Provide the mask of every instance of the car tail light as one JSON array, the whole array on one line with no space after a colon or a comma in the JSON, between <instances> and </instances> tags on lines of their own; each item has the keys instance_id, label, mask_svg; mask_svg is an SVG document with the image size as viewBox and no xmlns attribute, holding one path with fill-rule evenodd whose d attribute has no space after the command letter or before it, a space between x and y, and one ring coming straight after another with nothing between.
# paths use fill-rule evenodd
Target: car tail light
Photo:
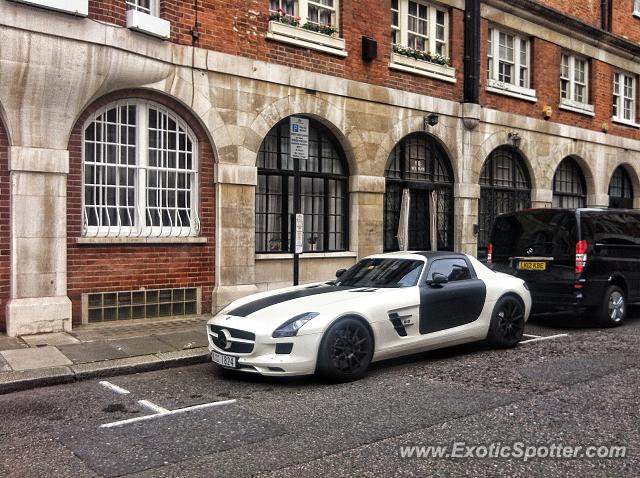
<instances>
[{"instance_id":1,"label":"car tail light","mask_svg":"<svg viewBox=\"0 0 640 478\"><path fill-rule=\"evenodd\" d=\"M493 246L491 242L488 247L487 261L488 262L486 263L490 265L492 262L493 250Z\"/></svg>"},{"instance_id":2,"label":"car tail light","mask_svg":"<svg viewBox=\"0 0 640 478\"><path fill-rule=\"evenodd\" d=\"M587 254L588 244L586 240L582 240L576 243L575 270L575 274L580 274L583 272L587 262Z\"/></svg>"}]
</instances>

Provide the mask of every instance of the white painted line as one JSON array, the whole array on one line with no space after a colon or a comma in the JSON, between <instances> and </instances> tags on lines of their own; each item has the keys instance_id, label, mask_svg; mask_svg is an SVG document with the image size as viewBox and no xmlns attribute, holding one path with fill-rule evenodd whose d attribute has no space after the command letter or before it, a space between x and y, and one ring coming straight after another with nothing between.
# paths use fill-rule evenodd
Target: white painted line
<instances>
[{"instance_id":1,"label":"white painted line","mask_svg":"<svg viewBox=\"0 0 640 478\"><path fill-rule=\"evenodd\" d=\"M142 406L149 409L154 412L158 414L168 413L170 411L169 410L159 406L149 401L145 400L139 400L137 403Z\"/></svg>"},{"instance_id":2,"label":"white painted line","mask_svg":"<svg viewBox=\"0 0 640 478\"><path fill-rule=\"evenodd\" d=\"M522 334L524 338L525 337L537 338L542 337L538 335L526 334Z\"/></svg>"},{"instance_id":3,"label":"white painted line","mask_svg":"<svg viewBox=\"0 0 640 478\"><path fill-rule=\"evenodd\" d=\"M151 415L143 416L100 425L100 428L108 428L117 427L132 423L140 422L162 417L180 414L196 410L229 404L236 403L235 399L230 400L201 404L193 406Z\"/></svg>"},{"instance_id":4,"label":"white painted line","mask_svg":"<svg viewBox=\"0 0 640 478\"><path fill-rule=\"evenodd\" d=\"M99 384L119 394L124 395L131 393L129 391L111 383L107 381L100 381Z\"/></svg>"},{"instance_id":5,"label":"white painted line","mask_svg":"<svg viewBox=\"0 0 640 478\"><path fill-rule=\"evenodd\" d=\"M530 343L533 342L547 340L564 337L568 337L568 334L558 334L556 335L540 337L523 341L520 342L520 344Z\"/></svg>"}]
</instances>

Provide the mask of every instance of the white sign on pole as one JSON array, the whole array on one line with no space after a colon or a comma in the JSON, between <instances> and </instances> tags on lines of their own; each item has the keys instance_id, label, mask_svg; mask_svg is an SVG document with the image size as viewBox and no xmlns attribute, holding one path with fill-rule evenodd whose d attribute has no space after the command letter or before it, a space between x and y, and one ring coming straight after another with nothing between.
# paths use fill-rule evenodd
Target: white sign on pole
<instances>
[{"instance_id":1,"label":"white sign on pole","mask_svg":"<svg viewBox=\"0 0 640 478\"><path fill-rule=\"evenodd\" d=\"M296 214L296 219L295 223L296 227L295 234L295 254L299 254L303 252L303 241L304 219L304 214Z\"/></svg>"},{"instance_id":2,"label":"white sign on pole","mask_svg":"<svg viewBox=\"0 0 640 478\"><path fill-rule=\"evenodd\" d=\"M290 120L290 150L292 159L304 160L308 160L309 140L309 119L293 117Z\"/></svg>"}]
</instances>

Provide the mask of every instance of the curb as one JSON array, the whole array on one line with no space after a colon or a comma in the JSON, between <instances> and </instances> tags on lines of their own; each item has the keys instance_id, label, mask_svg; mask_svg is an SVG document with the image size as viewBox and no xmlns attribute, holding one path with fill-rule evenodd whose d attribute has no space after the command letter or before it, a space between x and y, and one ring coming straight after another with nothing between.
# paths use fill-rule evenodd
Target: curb
<instances>
[{"instance_id":1,"label":"curb","mask_svg":"<svg viewBox=\"0 0 640 478\"><path fill-rule=\"evenodd\" d=\"M56 385L95 378L131 374L172 368L187 365L205 363L209 361L209 352L207 347L198 348L119 359L66 366L52 367L33 370L1 373L0 378L0 395L9 393L47 386Z\"/></svg>"}]
</instances>

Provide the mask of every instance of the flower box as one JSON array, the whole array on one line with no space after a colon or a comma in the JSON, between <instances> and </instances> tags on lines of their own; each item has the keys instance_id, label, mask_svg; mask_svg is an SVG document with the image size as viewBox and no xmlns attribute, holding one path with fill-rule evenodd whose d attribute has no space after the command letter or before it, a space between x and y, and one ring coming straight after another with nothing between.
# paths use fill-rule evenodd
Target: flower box
<instances>
[{"instance_id":1,"label":"flower box","mask_svg":"<svg viewBox=\"0 0 640 478\"><path fill-rule=\"evenodd\" d=\"M345 41L343 38L331 36L283 23L273 19L269 23L269 29L266 38L311 49L346 57L347 53L345 49Z\"/></svg>"},{"instance_id":2,"label":"flower box","mask_svg":"<svg viewBox=\"0 0 640 478\"><path fill-rule=\"evenodd\" d=\"M434 78L453 83L456 83L455 68L448 66L434 63L409 57L392 51L390 68L397 70L421 75Z\"/></svg>"}]
</instances>

